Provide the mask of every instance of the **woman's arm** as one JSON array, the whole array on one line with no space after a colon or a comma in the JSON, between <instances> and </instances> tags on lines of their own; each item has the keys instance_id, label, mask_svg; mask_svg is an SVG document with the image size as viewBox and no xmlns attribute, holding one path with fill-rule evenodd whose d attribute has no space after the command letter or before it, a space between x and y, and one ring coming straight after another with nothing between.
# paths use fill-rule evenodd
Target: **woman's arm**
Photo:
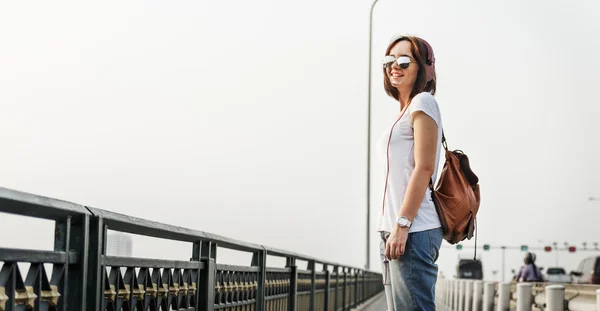
<instances>
[{"instance_id":1,"label":"woman's arm","mask_svg":"<svg viewBox=\"0 0 600 311\"><path fill-rule=\"evenodd\" d=\"M418 210L423 200L435 167L436 155L438 140L438 127L436 122L428 115L422 111L415 111L413 115L414 143L414 149L415 168L409 180L402 205L398 216L405 216L412 222L416 216ZM386 257L390 259L399 259L404 252L409 228L396 225L386 244Z\"/></svg>"},{"instance_id":2,"label":"woman's arm","mask_svg":"<svg viewBox=\"0 0 600 311\"><path fill-rule=\"evenodd\" d=\"M436 122L429 116L421 111L415 111L413 115L414 141L414 150L415 168L410 178L405 194L402 206L398 216L404 216L413 221L423 200L431 178L434 172L438 139L438 127Z\"/></svg>"}]
</instances>

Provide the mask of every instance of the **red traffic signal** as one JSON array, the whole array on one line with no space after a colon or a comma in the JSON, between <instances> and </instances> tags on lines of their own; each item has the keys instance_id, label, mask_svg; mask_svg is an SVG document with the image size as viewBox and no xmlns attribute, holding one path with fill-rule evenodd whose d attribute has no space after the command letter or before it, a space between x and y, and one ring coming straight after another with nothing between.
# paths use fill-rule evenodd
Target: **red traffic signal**
<instances>
[{"instance_id":1,"label":"red traffic signal","mask_svg":"<svg viewBox=\"0 0 600 311\"><path fill-rule=\"evenodd\" d=\"M552 247L550 246L545 246L544 248L545 252L551 252L552 251Z\"/></svg>"},{"instance_id":2,"label":"red traffic signal","mask_svg":"<svg viewBox=\"0 0 600 311\"><path fill-rule=\"evenodd\" d=\"M575 246L571 246L567 249L570 250L568 251L572 253L576 251L576 247Z\"/></svg>"}]
</instances>

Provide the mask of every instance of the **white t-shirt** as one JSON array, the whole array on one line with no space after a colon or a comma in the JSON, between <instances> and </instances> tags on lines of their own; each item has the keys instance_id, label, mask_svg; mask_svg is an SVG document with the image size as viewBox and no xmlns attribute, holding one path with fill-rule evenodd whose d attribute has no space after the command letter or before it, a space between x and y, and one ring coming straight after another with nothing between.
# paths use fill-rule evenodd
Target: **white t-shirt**
<instances>
[{"instance_id":1,"label":"white t-shirt","mask_svg":"<svg viewBox=\"0 0 600 311\"><path fill-rule=\"evenodd\" d=\"M436 99L430 93L424 92L415 96L404 114L398 122L394 121L382 135L377 146L384 170L384 174L387 174L388 156L388 140L392 130L389 148L389 172L385 196L379 208L380 214L377 231L392 232L393 228L397 225L396 220L399 214L410 178L415 167L414 152L414 141L413 112L422 111L432 118L438 125L438 139L434 177L437 177L441 149L442 125L441 114ZM409 232L417 232L437 228L441 226L431 195L429 185Z\"/></svg>"}]
</instances>

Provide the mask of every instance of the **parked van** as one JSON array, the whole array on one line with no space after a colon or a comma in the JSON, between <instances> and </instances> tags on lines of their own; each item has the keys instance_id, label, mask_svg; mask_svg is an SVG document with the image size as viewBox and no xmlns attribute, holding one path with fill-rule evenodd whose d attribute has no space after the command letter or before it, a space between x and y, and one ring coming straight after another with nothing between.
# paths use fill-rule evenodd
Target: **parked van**
<instances>
[{"instance_id":1,"label":"parked van","mask_svg":"<svg viewBox=\"0 0 600 311\"><path fill-rule=\"evenodd\" d=\"M590 257L583 260L578 267L578 270L570 273L574 276L573 283L580 284L600 284L600 256L596 256L594 257Z\"/></svg>"}]
</instances>

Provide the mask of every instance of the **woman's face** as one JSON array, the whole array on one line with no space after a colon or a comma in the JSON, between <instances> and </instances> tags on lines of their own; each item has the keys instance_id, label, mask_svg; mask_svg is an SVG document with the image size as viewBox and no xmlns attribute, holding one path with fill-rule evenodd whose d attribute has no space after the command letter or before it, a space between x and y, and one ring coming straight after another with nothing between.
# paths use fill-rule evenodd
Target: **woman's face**
<instances>
[{"instance_id":1,"label":"woman's face","mask_svg":"<svg viewBox=\"0 0 600 311\"><path fill-rule=\"evenodd\" d=\"M394 57L397 61L400 58L404 64L402 67L395 61L389 66L386 69L386 73L392 85L400 91L402 92L411 91L417 78L419 68L417 63L412 54L411 49L411 42L404 40L396 43L390 51L389 55ZM408 61L408 67L402 69L406 64Z\"/></svg>"}]
</instances>

